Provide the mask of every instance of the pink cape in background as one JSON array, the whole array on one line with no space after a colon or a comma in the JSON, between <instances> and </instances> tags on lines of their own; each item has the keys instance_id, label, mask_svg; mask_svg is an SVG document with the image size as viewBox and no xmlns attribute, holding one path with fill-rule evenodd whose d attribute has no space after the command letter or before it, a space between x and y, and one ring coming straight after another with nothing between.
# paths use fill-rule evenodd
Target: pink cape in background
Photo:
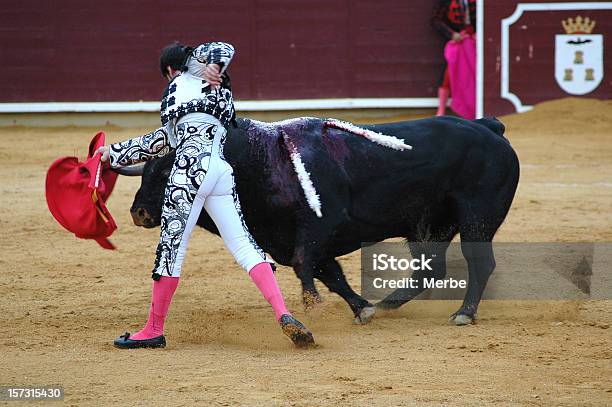
<instances>
[{"instance_id":1,"label":"pink cape in background","mask_svg":"<svg viewBox=\"0 0 612 407\"><path fill-rule=\"evenodd\" d=\"M468 35L460 42L449 41L446 45L444 54L447 62L451 94L452 99L451 108L463 118L472 120L475 119L476 95L476 43L473 35Z\"/></svg>"}]
</instances>

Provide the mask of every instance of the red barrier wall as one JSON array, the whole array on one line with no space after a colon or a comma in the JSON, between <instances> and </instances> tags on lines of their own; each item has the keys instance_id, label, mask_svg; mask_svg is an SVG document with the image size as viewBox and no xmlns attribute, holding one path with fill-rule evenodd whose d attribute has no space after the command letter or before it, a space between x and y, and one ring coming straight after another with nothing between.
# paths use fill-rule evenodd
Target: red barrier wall
<instances>
[{"instance_id":1,"label":"red barrier wall","mask_svg":"<svg viewBox=\"0 0 612 407\"><path fill-rule=\"evenodd\" d=\"M96 2L69 0L21 0L17 2L4 1L0 15L0 58L2 65L0 102L111 101L158 100L164 85L158 67L159 50L168 43L177 40L193 45L212 40L224 40L235 44L237 54L230 69L237 99L267 100L272 99L384 97L434 97L442 66L442 41L429 25L432 3L389 0L361 2L346 0L314 0L294 2L280 0L172 1L143 0L139 1L109 0Z\"/></svg>"}]
</instances>

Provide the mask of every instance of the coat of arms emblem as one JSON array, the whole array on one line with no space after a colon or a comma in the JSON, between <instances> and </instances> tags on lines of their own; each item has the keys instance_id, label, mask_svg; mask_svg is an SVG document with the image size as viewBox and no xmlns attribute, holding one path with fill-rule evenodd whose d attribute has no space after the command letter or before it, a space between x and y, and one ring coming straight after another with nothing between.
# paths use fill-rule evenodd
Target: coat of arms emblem
<instances>
[{"instance_id":1,"label":"coat of arms emblem","mask_svg":"<svg viewBox=\"0 0 612 407\"><path fill-rule=\"evenodd\" d=\"M591 34L596 23L588 17L584 18L577 16L575 20L571 18L561 21L566 33L556 35L555 52L555 78L558 84L565 92L575 95L583 95L594 91L599 85L603 78L603 34Z\"/></svg>"}]
</instances>

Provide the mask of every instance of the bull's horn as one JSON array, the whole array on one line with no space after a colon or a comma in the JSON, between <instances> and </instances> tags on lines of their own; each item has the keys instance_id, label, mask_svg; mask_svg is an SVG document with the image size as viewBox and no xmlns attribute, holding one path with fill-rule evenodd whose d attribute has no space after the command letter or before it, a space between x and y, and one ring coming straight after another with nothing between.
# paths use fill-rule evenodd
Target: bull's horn
<instances>
[{"instance_id":1,"label":"bull's horn","mask_svg":"<svg viewBox=\"0 0 612 407\"><path fill-rule=\"evenodd\" d=\"M141 176L143 175L145 163L138 163L140 164L136 164L129 166L118 168L113 168L112 170L117 173L121 175L128 176Z\"/></svg>"}]
</instances>

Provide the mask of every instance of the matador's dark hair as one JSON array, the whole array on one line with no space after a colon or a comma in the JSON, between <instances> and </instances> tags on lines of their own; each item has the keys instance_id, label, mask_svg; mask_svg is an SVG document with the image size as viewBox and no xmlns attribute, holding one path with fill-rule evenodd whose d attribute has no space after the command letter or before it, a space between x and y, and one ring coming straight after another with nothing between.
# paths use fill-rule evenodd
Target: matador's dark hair
<instances>
[{"instance_id":1,"label":"matador's dark hair","mask_svg":"<svg viewBox=\"0 0 612 407\"><path fill-rule=\"evenodd\" d=\"M175 70L186 71L187 69L186 65L187 60L193 51L193 47L183 45L178 42L171 43L162 49L160 56L160 70L163 77L165 78L167 74L166 68L169 66Z\"/></svg>"}]
</instances>

